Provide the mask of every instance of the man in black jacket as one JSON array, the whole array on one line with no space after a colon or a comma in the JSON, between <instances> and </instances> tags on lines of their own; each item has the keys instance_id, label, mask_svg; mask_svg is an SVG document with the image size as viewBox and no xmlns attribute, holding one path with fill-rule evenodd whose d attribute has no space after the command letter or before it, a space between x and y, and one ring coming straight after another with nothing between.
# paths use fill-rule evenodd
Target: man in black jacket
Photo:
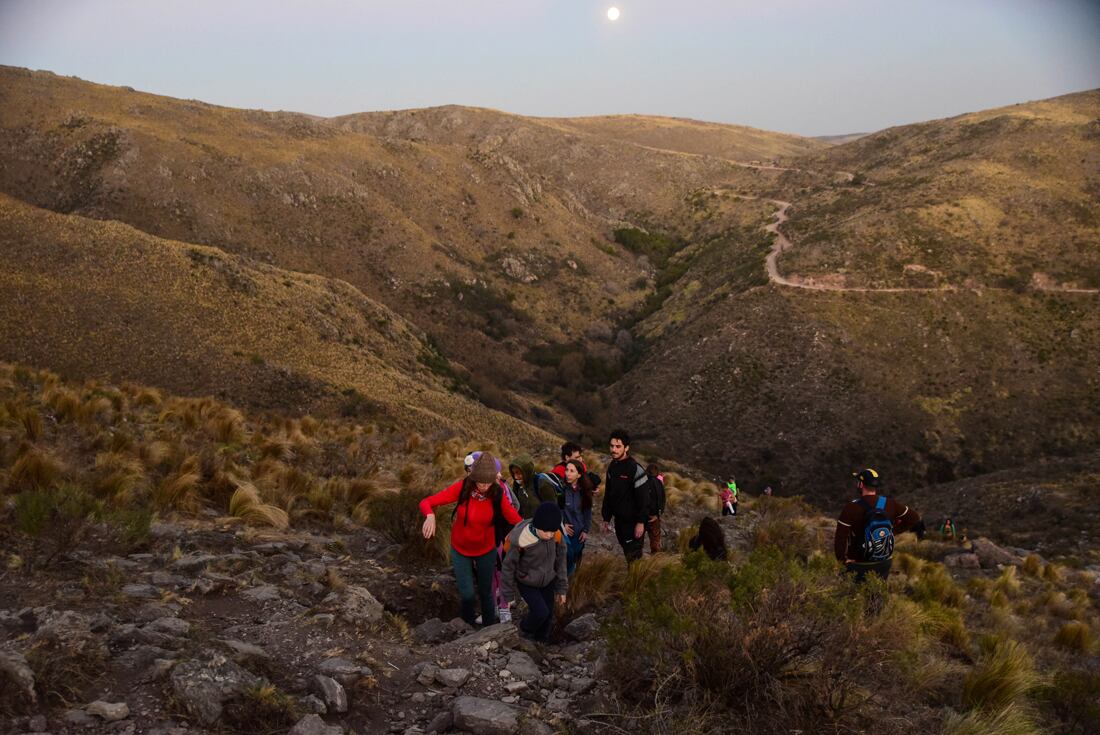
<instances>
[{"instance_id":1,"label":"man in black jacket","mask_svg":"<svg viewBox=\"0 0 1100 735\"><path fill-rule=\"evenodd\" d=\"M625 431L615 430L610 436L610 450L612 461L607 468L602 513L604 530L609 530L613 519L617 539L622 547L628 563L641 558L643 549L643 537L650 512L650 479L642 466L629 456L629 436Z\"/></svg>"}]
</instances>

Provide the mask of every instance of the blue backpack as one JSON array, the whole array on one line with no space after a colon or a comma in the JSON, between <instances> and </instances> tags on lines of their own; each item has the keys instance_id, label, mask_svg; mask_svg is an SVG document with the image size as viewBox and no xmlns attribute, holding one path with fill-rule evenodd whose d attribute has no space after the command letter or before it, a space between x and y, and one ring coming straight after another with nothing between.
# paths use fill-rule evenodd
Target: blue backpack
<instances>
[{"instance_id":1,"label":"blue backpack","mask_svg":"<svg viewBox=\"0 0 1100 735\"><path fill-rule=\"evenodd\" d=\"M893 522L886 513L887 497L879 496L873 508L861 498L859 502L865 507L869 514L864 530L864 539L863 548L865 560L871 562L886 561L892 557L895 540L893 529Z\"/></svg>"}]
</instances>

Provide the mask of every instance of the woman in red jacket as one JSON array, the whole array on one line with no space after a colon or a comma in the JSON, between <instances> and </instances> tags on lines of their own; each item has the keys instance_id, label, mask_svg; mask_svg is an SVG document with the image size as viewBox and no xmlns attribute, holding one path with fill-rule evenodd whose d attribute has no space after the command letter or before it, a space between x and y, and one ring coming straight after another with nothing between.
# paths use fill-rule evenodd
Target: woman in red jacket
<instances>
[{"instance_id":1,"label":"woman in red jacket","mask_svg":"<svg viewBox=\"0 0 1100 735\"><path fill-rule=\"evenodd\" d=\"M420 510L426 517L422 530L425 538L431 538L436 531L435 507L457 503L451 534L451 557L460 597L462 619L471 625L475 624L475 600L479 599L484 625L497 623L497 613L493 598L492 580L496 569L498 537L502 538L514 525L522 520L510 502L502 498L502 489L497 481L499 472L495 457L484 451L474 463L467 477L453 484L444 490L421 501Z\"/></svg>"}]
</instances>

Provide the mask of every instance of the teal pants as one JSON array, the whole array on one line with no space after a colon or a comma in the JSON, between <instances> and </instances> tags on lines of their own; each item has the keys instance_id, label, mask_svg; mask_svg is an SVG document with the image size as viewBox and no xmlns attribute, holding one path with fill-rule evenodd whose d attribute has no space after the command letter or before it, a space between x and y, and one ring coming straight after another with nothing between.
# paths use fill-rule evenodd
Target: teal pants
<instances>
[{"instance_id":1,"label":"teal pants","mask_svg":"<svg viewBox=\"0 0 1100 735\"><path fill-rule=\"evenodd\" d=\"M495 548L481 556L473 557L463 555L452 547L451 558L460 598L461 614L466 622L473 625L475 620L475 603L479 600L484 625L491 625L497 623L497 612L493 597L492 581L496 566L497 556Z\"/></svg>"}]
</instances>

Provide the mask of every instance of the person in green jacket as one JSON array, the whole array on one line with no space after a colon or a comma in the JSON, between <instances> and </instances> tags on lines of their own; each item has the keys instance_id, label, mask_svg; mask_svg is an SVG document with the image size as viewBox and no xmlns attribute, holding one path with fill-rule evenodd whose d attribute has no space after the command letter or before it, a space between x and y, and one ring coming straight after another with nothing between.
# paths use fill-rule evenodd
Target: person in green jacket
<instances>
[{"instance_id":1,"label":"person in green jacket","mask_svg":"<svg viewBox=\"0 0 1100 735\"><path fill-rule=\"evenodd\" d=\"M510 488L519 505L519 513L524 518L531 518L540 503L535 491L535 478L534 465L530 455L522 454L514 458L509 467L511 482Z\"/></svg>"}]
</instances>

